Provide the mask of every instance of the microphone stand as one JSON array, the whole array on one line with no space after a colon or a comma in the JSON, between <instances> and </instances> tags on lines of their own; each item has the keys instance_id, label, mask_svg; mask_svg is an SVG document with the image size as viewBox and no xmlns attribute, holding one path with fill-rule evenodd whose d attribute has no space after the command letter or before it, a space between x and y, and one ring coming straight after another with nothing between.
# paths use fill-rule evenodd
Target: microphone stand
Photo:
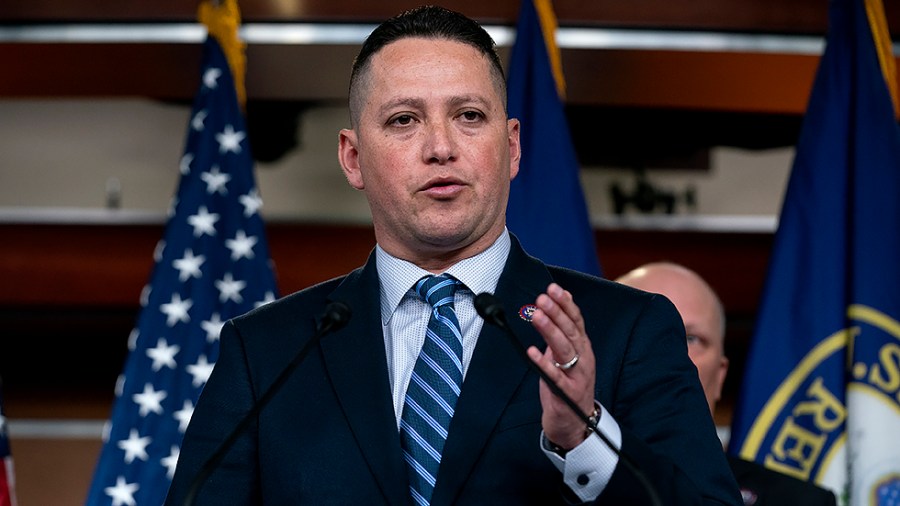
<instances>
[{"instance_id":1,"label":"microphone stand","mask_svg":"<svg viewBox=\"0 0 900 506\"><path fill-rule=\"evenodd\" d=\"M313 347L317 345L322 337L343 327L349 320L351 316L351 310L345 303L336 301L328 304L312 338L307 341L290 363L286 366L260 398L221 444L216 451L203 465L194 478L182 504L186 506L192 506L201 487L206 480L218 466L239 437L247 428L284 384L292 373L304 360Z\"/></svg>"},{"instance_id":2,"label":"microphone stand","mask_svg":"<svg viewBox=\"0 0 900 506\"><path fill-rule=\"evenodd\" d=\"M486 321L502 329L519 355L532 370L536 372L547 385L551 392L563 401L586 425L618 458L630 471L641 484L649 497L653 506L661 506L661 501L655 488L647 477L627 455L622 454L589 416L583 412L574 400L569 396L534 362L528 357L526 348L517 338L508 324L499 299L490 293L484 292L475 296L474 305L479 315Z\"/></svg>"}]
</instances>

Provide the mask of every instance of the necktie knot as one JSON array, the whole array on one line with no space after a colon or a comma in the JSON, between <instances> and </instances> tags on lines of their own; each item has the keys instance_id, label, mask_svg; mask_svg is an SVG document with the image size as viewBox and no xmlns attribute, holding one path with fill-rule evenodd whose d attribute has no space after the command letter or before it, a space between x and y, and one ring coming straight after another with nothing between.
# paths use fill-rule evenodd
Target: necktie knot
<instances>
[{"instance_id":1,"label":"necktie knot","mask_svg":"<svg viewBox=\"0 0 900 506\"><path fill-rule=\"evenodd\" d=\"M438 276L429 275L424 277L418 281L415 288L418 295L436 309L442 306L449 305L453 303L455 292L460 284L460 281L447 274L442 274Z\"/></svg>"}]
</instances>

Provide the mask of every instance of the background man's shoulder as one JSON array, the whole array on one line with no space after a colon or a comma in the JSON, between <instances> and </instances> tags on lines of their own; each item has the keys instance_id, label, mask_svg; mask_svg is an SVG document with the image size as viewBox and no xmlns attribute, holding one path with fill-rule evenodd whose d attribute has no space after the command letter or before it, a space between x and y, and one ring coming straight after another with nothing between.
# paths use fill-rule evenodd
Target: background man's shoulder
<instances>
[{"instance_id":1,"label":"background man's shoulder","mask_svg":"<svg viewBox=\"0 0 900 506\"><path fill-rule=\"evenodd\" d=\"M776 505L797 506L823 506L836 504L836 498L832 492L816 485L769 469L758 463L744 460L733 456L728 456L729 464L740 486L745 505L764 506Z\"/></svg>"}]
</instances>

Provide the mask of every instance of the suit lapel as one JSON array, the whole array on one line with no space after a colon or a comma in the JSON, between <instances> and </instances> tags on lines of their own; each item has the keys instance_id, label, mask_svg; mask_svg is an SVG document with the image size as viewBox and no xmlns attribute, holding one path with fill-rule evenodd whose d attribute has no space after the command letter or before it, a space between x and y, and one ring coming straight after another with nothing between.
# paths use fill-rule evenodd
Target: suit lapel
<instances>
[{"instance_id":1,"label":"suit lapel","mask_svg":"<svg viewBox=\"0 0 900 506\"><path fill-rule=\"evenodd\" d=\"M432 502L433 506L453 504L474 467L506 407L529 371L504 331L492 325L485 323L477 342L452 421ZM510 254L495 293L504 306L504 311L512 331L523 346L537 345L542 347L543 340L530 324L517 316L520 306L533 303L539 293L543 292L551 280L550 275L541 262L527 256L513 236Z\"/></svg>"},{"instance_id":2,"label":"suit lapel","mask_svg":"<svg viewBox=\"0 0 900 506\"><path fill-rule=\"evenodd\" d=\"M381 331L379 282L373 254L363 268L350 274L332 294L330 299L344 301L351 307L353 314L348 326L321 342L327 372L354 436L387 502L393 505L407 504L409 500L406 469L402 455L388 378L383 337Z\"/></svg>"}]
</instances>

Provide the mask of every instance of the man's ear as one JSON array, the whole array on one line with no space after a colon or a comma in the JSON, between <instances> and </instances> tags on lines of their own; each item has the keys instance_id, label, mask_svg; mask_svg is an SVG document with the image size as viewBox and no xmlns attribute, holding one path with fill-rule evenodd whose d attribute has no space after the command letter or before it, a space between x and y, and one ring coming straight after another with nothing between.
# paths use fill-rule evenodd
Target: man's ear
<instances>
[{"instance_id":1,"label":"man's ear","mask_svg":"<svg viewBox=\"0 0 900 506\"><path fill-rule=\"evenodd\" d=\"M521 155L520 134L520 123L518 119L512 118L508 120L508 134L510 165L510 180L514 179L518 173Z\"/></svg>"},{"instance_id":2,"label":"man's ear","mask_svg":"<svg viewBox=\"0 0 900 506\"><path fill-rule=\"evenodd\" d=\"M357 133L351 129L342 129L339 134L338 158L345 176L349 184L355 189L360 190L364 190L364 184L360 169L359 161L358 138Z\"/></svg>"},{"instance_id":3,"label":"man's ear","mask_svg":"<svg viewBox=\"0 0 900 506\"><path fill-rule=\"evenodd\" d=\"M717 391L715 396L715 400L719 401L721 397L721 393L728 370L729 364L729 359L723 355L720 360L719 367L717 373Z\"/></svg>"}]
</instances>

